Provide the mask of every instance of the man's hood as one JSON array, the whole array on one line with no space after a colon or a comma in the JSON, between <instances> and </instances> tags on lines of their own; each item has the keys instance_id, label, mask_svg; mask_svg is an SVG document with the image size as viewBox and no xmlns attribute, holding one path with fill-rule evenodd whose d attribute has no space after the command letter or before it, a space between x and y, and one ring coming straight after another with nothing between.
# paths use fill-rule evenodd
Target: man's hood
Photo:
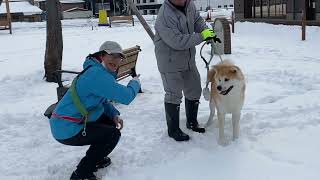
<instances>
[{"instance_id":1,"label":"man's hood","mask_svg":"<svg viewBox=\"0 0 320 180\"><path fill-rule=\"evenodd\" d=\"M172 2L168 2L171 0L165 0L165 2L163 3L165 3L171 7L173 8L177 8L175 7L170 3ZM184 7L188 7L188 5L189 5L191 0L187 0L186 2L186 6Z\"/></svg>"}]
</instances>

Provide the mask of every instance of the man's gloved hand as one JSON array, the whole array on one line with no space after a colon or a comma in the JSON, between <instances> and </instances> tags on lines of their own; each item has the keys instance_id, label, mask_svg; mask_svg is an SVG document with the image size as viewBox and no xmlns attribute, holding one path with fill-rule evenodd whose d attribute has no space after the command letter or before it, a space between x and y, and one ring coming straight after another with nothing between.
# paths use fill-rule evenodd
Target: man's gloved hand
<instances>
[{"instance_id":1,"label":"man's gloved hand","mask_svg":"<svg viewBox=\"0 0 320 180\"><path fill-rule=\"evenodd\" d=\"M213 40L214 43L221 43L221 40L218 38L213 30L209 28L206 29L201 32L202 39L205 41L212 40Z\"/></svg>"},{"instance_id":2,"label":"man's gloved hand","mask_svg":"<svg viewBox=\"0 0 320 180\"><path fill-rule=\"evenodd\" d=\"M209 28L205 29L201 32L202 39L205 41L215 38L213 37L216 36L213 30Z\"/></svg>"},{"instance_id":3,"label":"man's gloved hand","mask_svg":"<svg viewBox=\"0 0 320 180\"><path fill-rule=\"evenodd\" d=\"M213 38L214 43L218 43L216 42L221 43L221 40L215 35Z\"/></svg>"},{"instance_id":4,"label":"man's gloved hand","mask_svg":"<svg viewBox=\"0 0 320 180\"><path fill-rule=\"evenodd\" d=\"M204 88L203 91L203 95L205 100L208 101L210 100L210 92L209 88Z\"/></svg>"}]
</instances>

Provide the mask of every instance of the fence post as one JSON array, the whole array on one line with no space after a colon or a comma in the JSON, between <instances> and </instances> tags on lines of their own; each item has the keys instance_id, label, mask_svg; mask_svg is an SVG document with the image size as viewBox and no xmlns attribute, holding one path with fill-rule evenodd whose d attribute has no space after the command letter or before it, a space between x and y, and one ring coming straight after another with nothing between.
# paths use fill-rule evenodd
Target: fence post
<instances>
[{"instance_id":1,"label":"fence post","mask_svg":"<svg viewBox=\"0 0 320 180\"><path fill-rule=\"evenodd\" d=\"M213 48L215 54L221 54L219 55L226 54L231 54L231 33L230 24L227 18L216 18L214 22L210 25L213 27L216 34L220 39L222 42L220 43L212 44Z\"/></svg>"},{"instance_id":2,"label":"fence post","mask_svg":"<svg viewBox=\"0 0 320 180\"><path fill-rule=\"evenodd\" d=\"M232 33L234 33L235 19L235 14L233 10L232 12Z\"/></svg>"},{"instance_id":3,"label":"fence post","mask_svg":"<svg viewBox=\"0 0 320 180\"><path fill-rule=\"evenodd\" d=\"M302 12L302 40L303 42L306 38L306 14L304 9Z\"/></svg>"},{"instance_id":4,"label":"fence post","mask_svg":"<svg viewBox=\"0 0 320 180\"><path fill-rule=\"evenodd\" d=\"M9 4L9 0L5 0L7 13L7 20L9 28L9 31L11 35L12 33L12 22L10 9Z\"/></svg>"}]
</instances>

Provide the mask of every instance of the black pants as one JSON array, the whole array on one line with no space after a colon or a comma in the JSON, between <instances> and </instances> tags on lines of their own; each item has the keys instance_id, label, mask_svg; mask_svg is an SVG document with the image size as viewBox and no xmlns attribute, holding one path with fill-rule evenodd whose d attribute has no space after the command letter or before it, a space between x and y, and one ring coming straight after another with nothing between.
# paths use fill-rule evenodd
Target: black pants
<instances>
[{"instance_id":1,"label":"black pants","mask_svg":"<svg viewBox=\"0 0 320 180\"><path fill-rule=\"evenodd\" d=\"M83 175L92 173L95 169L97 162L101 161L104 157L110 154L117 144L121 135L120 131L116 127L113 121L104 114L95 122L87 123L86 132L86 136L82 136L82 130L75 136L68 139L62 140L57 140L62 144L74 146L79 146L90 145L89 149L87 150L86 155L82 158L77 167L77 172Z\"/></svg>"}]
</instances>

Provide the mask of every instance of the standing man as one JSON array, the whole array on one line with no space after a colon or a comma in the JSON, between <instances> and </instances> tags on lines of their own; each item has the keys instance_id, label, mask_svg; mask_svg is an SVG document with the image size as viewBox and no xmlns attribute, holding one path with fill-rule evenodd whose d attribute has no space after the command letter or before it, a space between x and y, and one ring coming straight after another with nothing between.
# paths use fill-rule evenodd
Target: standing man
<instances>
[{"instance_id":1,"label":"standing man","mask_svg":"<svg viewBox=\"0 0 320 180\"><path fill-rule=\"evenodd\" d=\"M177 141L185 141L189 140L189 136L183 132L179 127L179 121L180 105L183 96L182 91L185 97L185 105L187 121L186 127L196 132L204 133L206 129L199 127L197 117L200 95L201 97L201 79L195 63L195 57L196 51L195 46L200 44L201 42L213 39L213 41L221 41L216 36L213 30L208 28L197 10L192 0L165 0L160 9L156 20L155 29L156 32L154 40L155 48L155 53L158 67L162 80L165 92L164 103L169 136Z\"/></svg>"}]
</instances>

